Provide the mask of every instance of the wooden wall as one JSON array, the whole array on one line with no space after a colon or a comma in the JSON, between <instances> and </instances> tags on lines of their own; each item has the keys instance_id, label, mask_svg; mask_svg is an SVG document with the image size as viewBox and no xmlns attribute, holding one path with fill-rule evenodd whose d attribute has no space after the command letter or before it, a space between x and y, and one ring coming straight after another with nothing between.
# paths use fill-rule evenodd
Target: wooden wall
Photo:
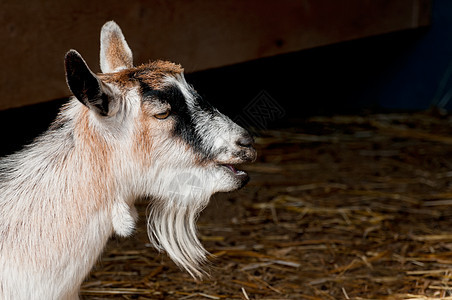
<instances>
[{"instance_id":1,"label":"wooden wall","mask_svg":"<svg viewBox=\"0 0 452 300\"><path fill-rule=\"evenodd\" d=\"M429 22L431 0L279 0L213 1L193 0L166 0L144 1L89 0L75 1L48 0L44 1L0 0L0 56L2 63L0 78L0 109L15 107L47 101L68 96L69 92L64 80L63 57L67 50L74 48L82 54L94 72L98 72L99 30L105 21L114 20L120 25L133 52L135 65L151 59L168 59L182 64L188 72L209 69L256 59L384 33L427 26Z\"/></svg>"}]
</instances>

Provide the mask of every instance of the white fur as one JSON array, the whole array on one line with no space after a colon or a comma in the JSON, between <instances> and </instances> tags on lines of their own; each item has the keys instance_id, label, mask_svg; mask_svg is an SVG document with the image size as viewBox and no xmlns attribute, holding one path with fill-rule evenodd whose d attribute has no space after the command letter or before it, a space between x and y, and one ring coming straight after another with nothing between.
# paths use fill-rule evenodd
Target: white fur
<instances>
[{"instance_id":1,"label":"white fur","mask_svg":"<svg viewBox=\"0 0 452 300\"><path fill-rule=\"evenodd\" d=\"M135 206L131 206L127 205L124 201L119 201L114 203L112 209L112 220L113 228L116 234L120 236L126 237L132 234L135 227L135 222L137 221L138 215Z\"/></svg>"}]
</instances>

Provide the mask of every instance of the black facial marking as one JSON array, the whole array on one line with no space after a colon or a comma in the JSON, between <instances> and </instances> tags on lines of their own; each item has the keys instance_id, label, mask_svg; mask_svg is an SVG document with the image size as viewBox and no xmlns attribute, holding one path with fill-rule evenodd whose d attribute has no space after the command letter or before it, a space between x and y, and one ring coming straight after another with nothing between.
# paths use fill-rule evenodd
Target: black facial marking
<instances>
[{"instance_id":1,"label":"black facial marking","mask_svg":"<svg viewBox=\"0 0 452 300\"><path fill-rule=\"evenodd\" d=\"M143 82L140 82L141 89L144 101L147 99L157 100L164 103L168 103L171 107L171 111L176 121L173 133L174 135L179 136L188 144L194 148L197 153L201 154L203 159L211 159L213 155L211 150L205 147L202 142L202 138L198 134L195 129L196 120L190 111L184 95L180 89L176 86L170 85L159 90L153 89ZM194 101L193 105L196 110L203 111L213 118L215 110L207 101L203 100L200 96L193 92Z\"/></svg>"}]
</instances>

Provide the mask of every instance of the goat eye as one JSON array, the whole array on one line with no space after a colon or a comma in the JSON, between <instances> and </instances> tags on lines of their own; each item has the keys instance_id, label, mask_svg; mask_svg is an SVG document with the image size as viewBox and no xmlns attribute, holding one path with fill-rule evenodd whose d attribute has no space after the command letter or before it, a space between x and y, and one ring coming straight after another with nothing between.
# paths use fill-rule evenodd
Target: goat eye
<instances>
[{"instance_id":1,"label":"goat eye","mask_svg":"<svg viewBox=\"0 0 452 300\"><path fill-rule=\"evenodd\" d=\"M153 116L158 119L165 119L170 115L171 111L169 110L166 111L162 113L156 114Z\"/></svg>"}]
</instances>

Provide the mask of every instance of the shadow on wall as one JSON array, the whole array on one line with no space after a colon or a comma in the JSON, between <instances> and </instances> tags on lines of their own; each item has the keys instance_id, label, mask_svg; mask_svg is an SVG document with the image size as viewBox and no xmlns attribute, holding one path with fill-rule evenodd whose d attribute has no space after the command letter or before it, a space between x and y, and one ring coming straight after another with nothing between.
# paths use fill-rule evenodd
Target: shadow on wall
<instances>
[{"instance_id":1,"label":"shadow on wall","mask_svg":"<svg viewBox=\"0 0 452 300\"><path fill-rule=\"evenodd\" d=\"M402 57L394 62L386 72L387 76L382 79L382 83L378 95L378 102L380 106L390 109L408 109L415 110L424 109L434 106L451 111L452 105L452 1L448 0L433 0L431 26L426 34L421 36L411 47L407 48Z\"/></svg>"},{"instance_id":2,"label":"shadow on wall","mask_svg":"<svg viewBox=\"0 0 452 300\"><path fill-rule=\"evenodd\" d=\"M434 0L432 10L432 25L427 28L411 30L362 39L251 62L219 69L196 73L190 76L196 87L209 99L233 115L240 114L247 105L264 90L287 111L286 118L293 118L316 114L360 113L364 110L376 111L395 110L402 111L425 110L435 105L448 110L452 110L452 0Z\"/></svg>"}]
</instances>

